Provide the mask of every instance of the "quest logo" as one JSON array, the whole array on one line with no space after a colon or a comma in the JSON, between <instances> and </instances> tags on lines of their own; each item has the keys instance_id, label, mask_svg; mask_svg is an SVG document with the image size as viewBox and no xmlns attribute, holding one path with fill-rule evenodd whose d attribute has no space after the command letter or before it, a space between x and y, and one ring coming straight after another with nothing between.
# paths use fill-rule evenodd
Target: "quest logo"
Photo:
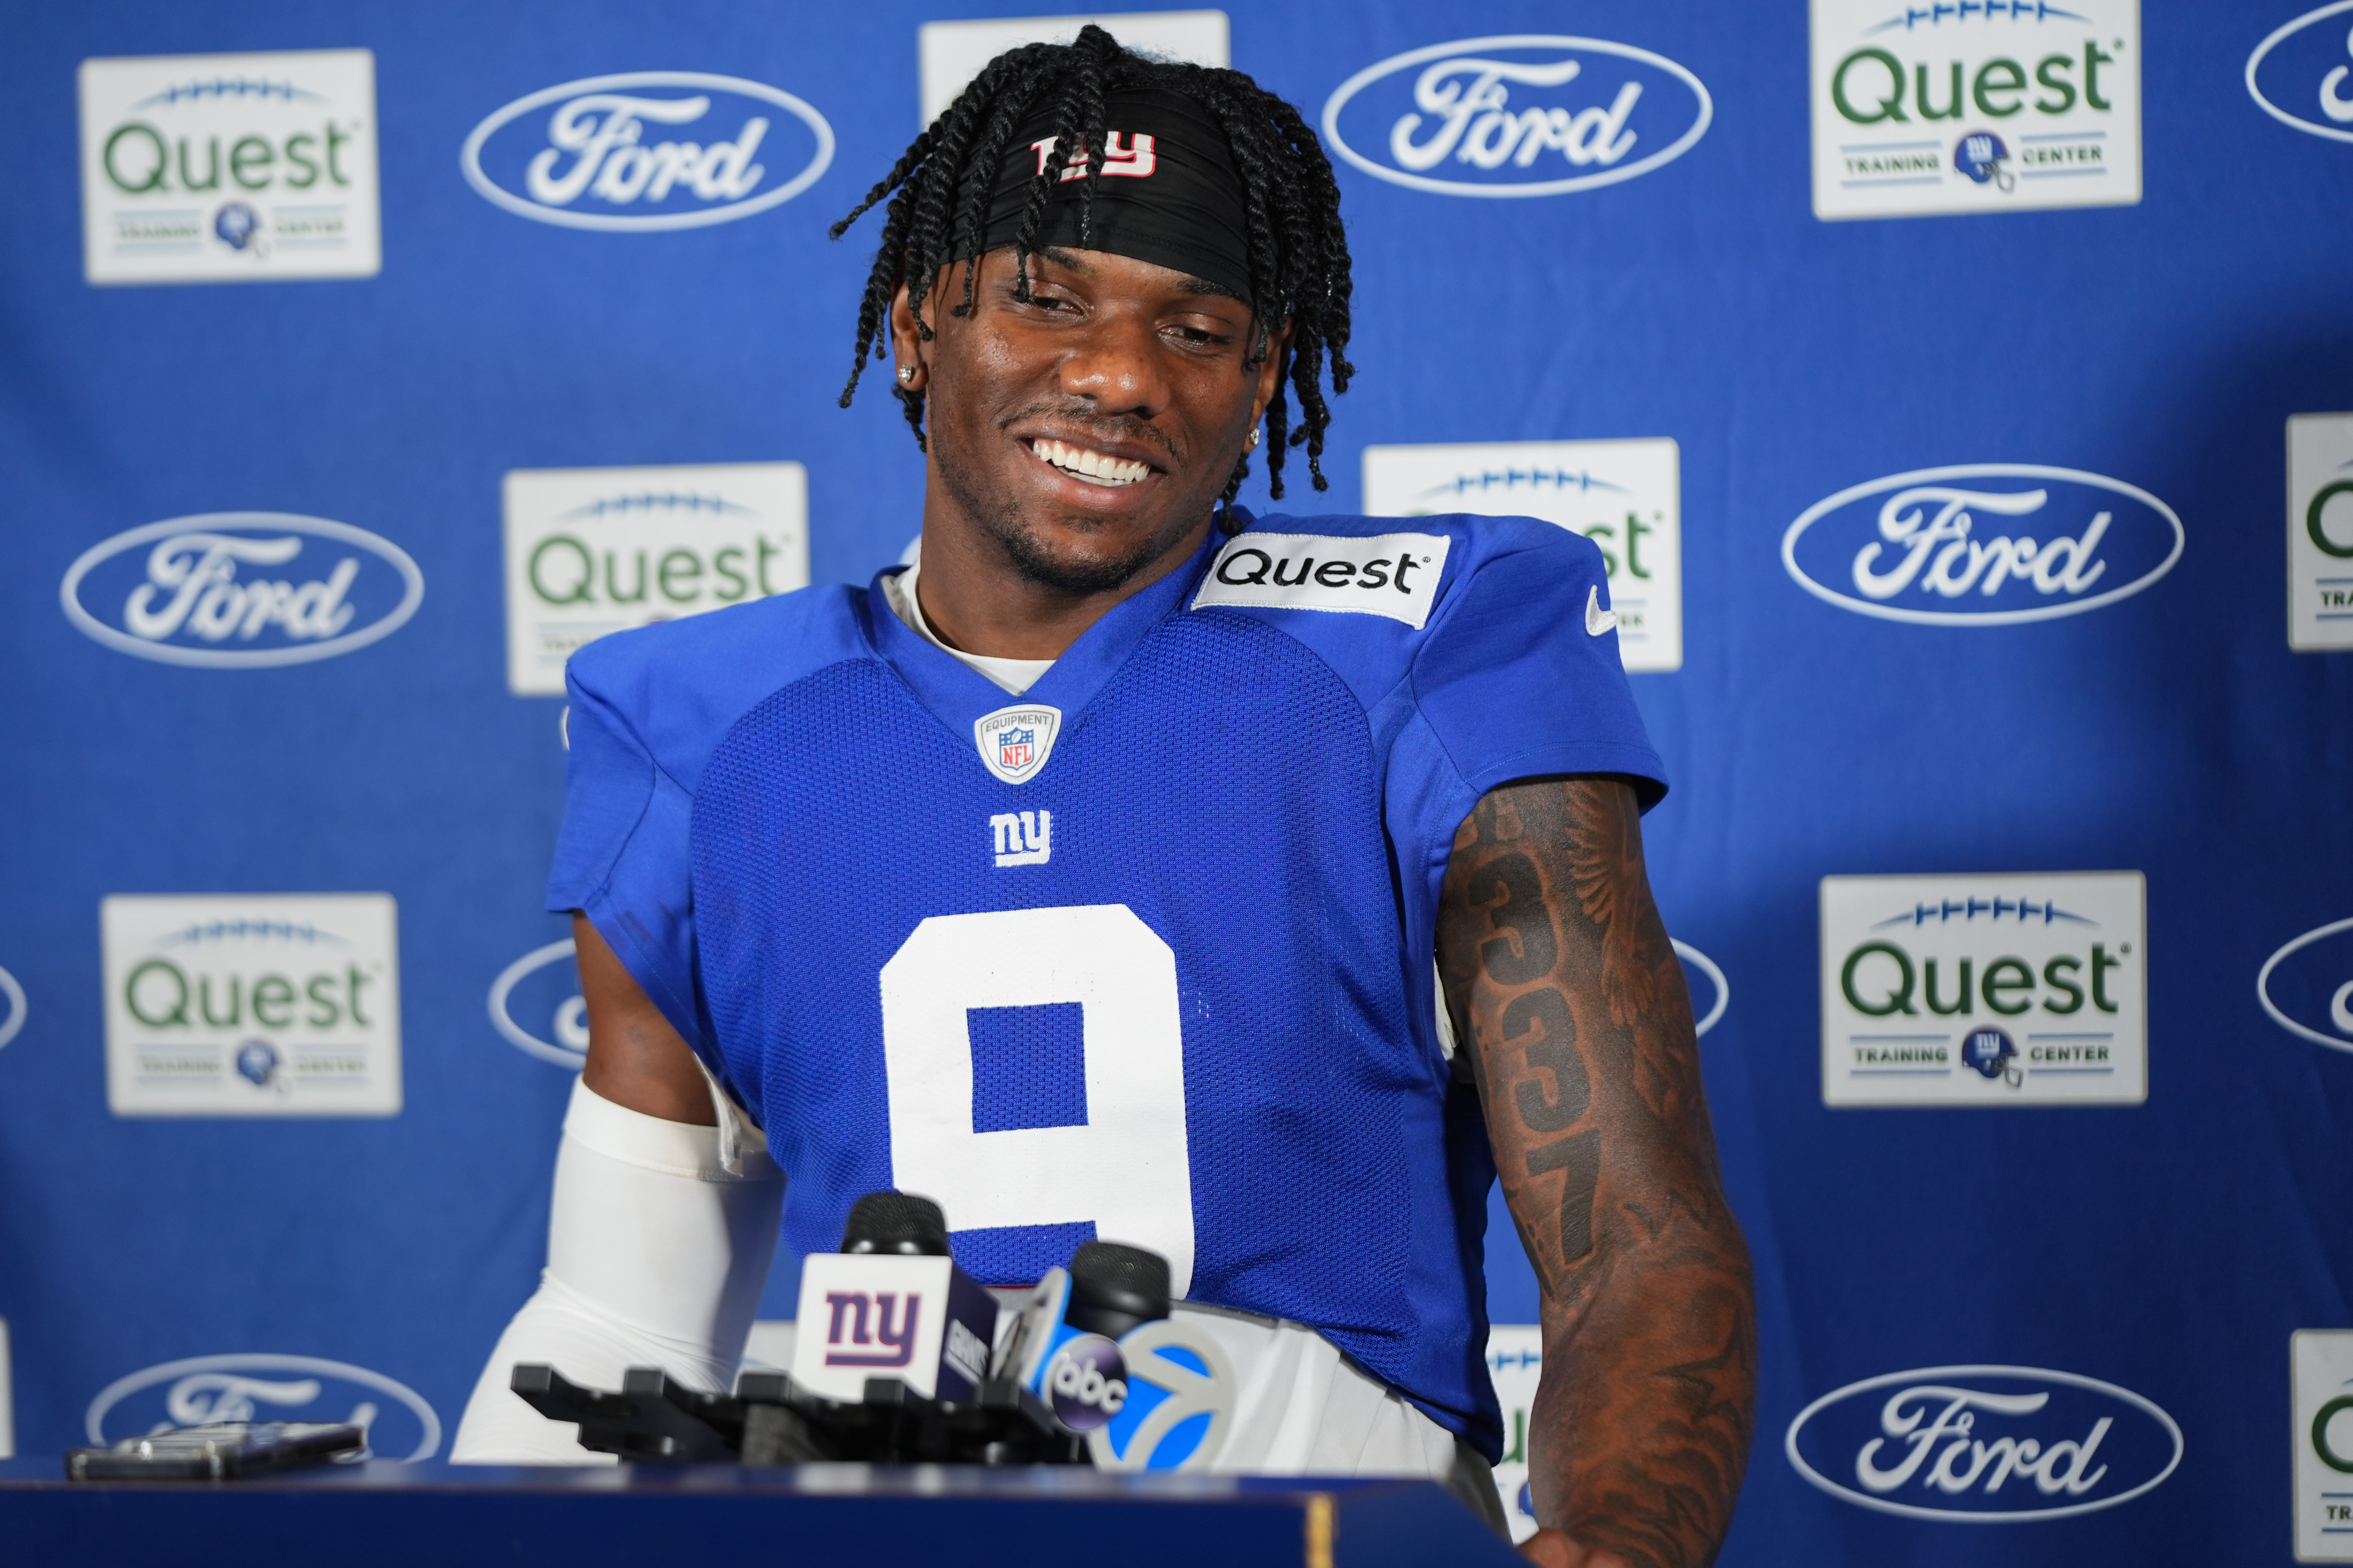
<instances>
[{"instance_id":1,"label":"quest logo","mask_svg":"<svg viewBox=\"0 0 2353 1568\"><path fill-rule=\"evenodd\" d=\"M1359 170L1392 184L1447 195L1499 198L1554 195L1615 184L1650 172L1685 153L1706 132L1713 117L1712 98L1697 76L1673 61L1641 48L1603 40L1547 35L1511 35L1433 45L1393 57L1349 77L1324 104L1321 127L1330 148Z\"/></svg>"},{"instance_id":2,"label":"quest logo","mask_svg":"<svg viewBox=\"0 0 2353 1568\"><path fill-rule=\"evenodd\" d=\"M807 479L802 464L772 463L509 471L503 488L506 543L509 686L519 696L564 694L565 663L575 649L610 632L722 608L806 586L808 581Z\"/></svg>"},{"instance_id":3,"label":"quest logo","mask_svg":"<svg viewBox=\"0 0 2353 1568\"><path fill-rule=\"evenodd\" d=\"M2142 195L2138 0L1810 0L1813 209L1824 220L2134 204Z\"/></svg>"},{"instance_id":4,"label":"quest logo","mask_svg":"<svg viewBox=\"0 0 2353 1568\"><path fill-rule=\"evenodd\" d=\"M575 1072L583 1068L589 1040L584 999L575 964L575 942L568 938L532 950L500 973L489 992L488 1009L491 1023L502 1037L527 1055ZM546 1019L546 1037L533 1032L516 1017L519 1011L524 1019Z\"/></svg>"},{"instance_id":5,"label":"quest logo","mask_svg":"<svg viewBox=\"0 0 2353 1568\"><path fill-rule=\"evenodd\" d=\"M2243 75L2247 90L2257 105L2274 119L2308 134L2353 143L2353 0L2337 0L2287 22L2263 39L2249 57Z\"/></svg>"},{"instance_id":6,"label":"quest logo","mask_svg":"<svg viewBox=\"0 0 2353 1568\"><path fill-rule=\"evenodd\" d=\"M1820 882L1823 1100L1828 1106L2140 1103L2147 1092L2146 886L2139 872L1826 877Z\"/></svg>"},{"instance_id":7,"label":"quest logo","mask_svg":"<svg viewBox=\"0 0 2353 1568\"><path fill-rule=\"evenodd\" d=\"M2170 572L2183 551L2186 531L2173 509L2143 489L2094 473L2039 466L1990 464L1921 469L1859 484L1809 507L1787 530L1780 551L1786 571L1804 590L1844 609L1884 619L1927 625L1998 626L2044 620L2091 611L2139 593Z\"/></svg>"},{"instance_id":8,"label":"quest logo","mask_svg":"<svg viewBox=\"0 0 2353 1568\"><path fill-rule=\"evenodd\" d=\"M402 1107L396 904L386 893L340 894L110 895L101 903L109 1106L117 1116L297 1117L393 1115Z\"/></svg>"},{"instance_id":9,"label":"quest logo","mask_svg":"<svg viewBox=\"0 0 2353 1568\"><path fill-rule=\"evenodd\" d=\"M2295 1560L2300 1563L2353 1561L2353 1331L2340 1330L2297 1330L2290 1339L2292 1386L2291 1464L2295 1491Z\"/></svg>"},{"instance_id":10,"label":"quest logo","mask_svg":"<svg viewBox=\"0 0 2353 1568\"><path fill-rule=\"evenodd\" d=\"M1889 1373L1849 1384L1810 1404L1791 1423L1783 1445L1789 1463L1809 1483L1845 1501L1879 1511L1940 1521L2027 1522L2073 1516L2123 1504L2149 1491L2173 1474L2183 1454L2179 1425L2156 1403L2116 1384L2068 1373L2017 1366L1964 1364Z\"/></svg>"},{"instance_id":11,"label":"quest logo","mask_svg":"<svg viewBox=\"0 0 2353 1568\"><path fill-rule=\"evenodd\" d=\"M1488 1329L1485 1356L1504 1426L1504 1451L1494 1469L1495 1484L1514 1543L1525 1542L1540 1528L1533 1511L1533 1499L1528 1479L1528 1435L1542 1368L1542 1330L1539 1324L1494 1324Z\"/></svg>"},{"instance_id":12,"label":"quest logo","mask_svg":"<svg viewBox=\"0 0 2353 1568\"><path fill-rule=\"evenodd\" d=\"M2353 918L2318 927L2289 941L2265 961L2256 979L2257 998L2263 1010L2276 1024L2303 1038L2341 1050L2353 1051Z\"/></svg>"},{"instance_id":13,"label":"quest logo","mask_svg":"<svg viewBox=\"0 0 2353 1568\"><path fill-rule=\"evenodd\" d=\"M1683 658L1678 443L1669 437L1613 440L1382 446L1366 447L1363 460L1365 510L1375 516L1414 517L1456 513L1531 517L1592 539L1602 555L1623 666L1630 673L1679 670Z\"/></svg>"},{"instance_id":14,"label":"quest logo","mask_svg":"<svg viewBox=\"0 0 2353 1568\"><path fill-rule=\"evenodd\" d=\"M786 202L812 185L828 168L836 146L830 125L814 107L787 92L744 79L692 72L656 71L607 75L565 83L519 99L485 118L469 136L460 153L467 182L490 202L535 221L587 230L649 231L696 227L744 218Z\"/></svg>"},{"instance_id":15,"label":"quest logo","mask_svg":"<svg viewBox=\"0 0 2353 1568\"><path fill-rule=\"evenodd\" d=\"M85 1425L89 1443L103 1446L178 1426L253 1421L348 1422L364 1428L369 1442L365 1457L413 1463L433 1458L443 1436L440 1420L430 1405L411 1388L380 1373L345 1363L299 1355L256 1353L206 1355L161 1363L121 1378L100 1392L87 1409Z\"/></svg>"},{"instance_id":16,"label":"quest logo","mask_svg":"<svg viewBox=\"0 0 2353 1568\"><path fill-rule=\"evenodd\" d=\"M62 608L76 628L106 647L158 662L216 668L275 667L333 658L382 639L406 624L422 602L425 584L417 563L400 548L368 531L330 520L270 512L227 512L172 519L127 531L92 547L72 562L59 588ZM267 574L280 568L295 568L284 577Z\"/></svg>"},{"instance_id":17,"label":"quest logo","mask_svg":"<svg viewBox=\"0 0 2353 1568\"><path fill-rule=\"evenodd\" d=\"M380 268L380 223L373 55L364 48L85 59L79 71L85 273L92 285L373 277Z\"/></svg>"}]
</instances>

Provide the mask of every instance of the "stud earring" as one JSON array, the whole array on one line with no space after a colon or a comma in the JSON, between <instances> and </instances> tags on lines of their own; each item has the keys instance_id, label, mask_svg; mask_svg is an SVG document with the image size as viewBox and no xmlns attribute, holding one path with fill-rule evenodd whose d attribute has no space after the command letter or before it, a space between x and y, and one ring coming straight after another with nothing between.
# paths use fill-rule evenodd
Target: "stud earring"
<instances>
[{"instance_id":1,"label":"stud earring","mask_svg":"<svg viewBox=\"0 0 2353 1568\"><path fill-rule=\"evenodd\" d=\"M1261 435L1259 429L1254 426L1249 433L1246 438L1245 447L1246 451L1255 450L1260 443Z\"/></svg>"},{"instance_id":2,"label":"stud earring","mask_svg":"<svg viewBox=\"0 0 2353 1568\"><path fill-rule=\"evenodd\" d=\"M913 367L900 366L897 372L899 380L903 384L910 384L913 379L915 372Z\"/></svg>"}]
</instances>

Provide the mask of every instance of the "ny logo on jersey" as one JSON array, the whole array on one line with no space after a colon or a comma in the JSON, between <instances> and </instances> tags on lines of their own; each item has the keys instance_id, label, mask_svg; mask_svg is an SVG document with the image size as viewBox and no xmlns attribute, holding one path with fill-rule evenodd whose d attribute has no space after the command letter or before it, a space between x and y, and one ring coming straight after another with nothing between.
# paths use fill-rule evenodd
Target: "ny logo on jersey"
<instances>
[{"instance_id":1,"label":"ny logo on jersey","mask_svg":"<svg viewBox=\"0 0 2353 1568\"><path fill-rule=\"evenodd\" d=\"M1050 858L1051 812L1040 810L995 815L990 819L997 867L1048 864Z\"/></svg>"}]
</instances>

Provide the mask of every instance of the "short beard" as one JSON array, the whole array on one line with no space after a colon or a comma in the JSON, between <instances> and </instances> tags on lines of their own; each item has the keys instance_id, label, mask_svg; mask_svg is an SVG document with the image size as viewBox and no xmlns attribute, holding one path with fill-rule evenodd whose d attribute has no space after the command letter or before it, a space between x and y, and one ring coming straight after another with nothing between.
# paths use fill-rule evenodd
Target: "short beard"
<instances>
[{"instance_id":1,"label":"short beard","mask_svg":"<svg viewBox=\"0 0 2353 1568\"><path fill-rule=\"evenodd\" d=\"M991 506L966 479L963 464L942 460L938 468L944 485L965 514L979 523L1024 581L1074 597L1089 597L1119 590L1156 563L1200 522L1198 515L1188 520L1181 511L1161 530L1126 553L1113 558L1073 563L1052 555L1014 506Z\"/></svg>"},{"instance_id":2,"label":"short beard","mask_svg":"<svg viewBox=\"0 0 2353 1568\"><path fill-rule=\"evenodd\" d=\"M983 518L984 524L1015 569L1026 581L1073 597L1092 596L1117 591L1157 562L1193 528L1193 523L1178 521L1122 556L1073 563L1050 554L1033 531L1018 519Z\"/></svg>"}]
</instances>

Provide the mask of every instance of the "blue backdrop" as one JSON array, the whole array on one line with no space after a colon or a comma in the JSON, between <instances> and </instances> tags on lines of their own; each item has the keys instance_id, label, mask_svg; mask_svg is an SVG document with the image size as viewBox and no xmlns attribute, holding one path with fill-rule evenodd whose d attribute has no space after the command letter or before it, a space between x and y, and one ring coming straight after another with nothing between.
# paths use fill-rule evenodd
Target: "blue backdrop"
<instances>
[{"instance_id":1,"label":"blue backdrop","mask_svg":"<svg viewBox=\"0 0 2353 1568\"><path fill-rule=\"evenodd\" d=\"M1757 1443L1727 1563L2286 1561L2290 1557L2287 1336L2353 1323L2353 1060L2281 1027L2257 1001L2256 972L2281 945L2353 910L2353 656L2291 653L2283 626L2283 425L2353 405L2353 148L2263 113L2242 74L2296 0L2150 1L2140 22L2144 199L2120 207L1821 222L1810 205L1808 15L1802 6L1621 0L1439 6L1320 1L1231 12L1232 61L1316 117L1346 78L1412 49L1501 34L1568 34L1650 50L1704 82L1714 119L1684 153L1633 179L1525 200L1462 199L1341 169L1357 285L1356 388L1338 401L1325 507L1355 510L1366 444L1673 437L1681 449L1683 667L1633 681L1676 790L1647 824L1652 876L1671 927L1729 976L1731 1005L1703 1047L1729 1189L1757 1257L1762 1359ZM824 237L915 129L919 24L988 12L960 0L822 5L18 4L0 58L14 221L0 226L0 640L9 673L0 764L0 965L21 985L20 1030L0 1053L0 1311L11 1329L18 1452L61 1449L116 1380L188 1357L313 1357L391 1379L451 1422L500 1328L534 1281L566 1073L501 1038L484 995L511 963L566 933L538 902L562 801L561 700L509 692L501 479L511 469L796 460L806 466L812 577L861 582L899 553L919 521L921 463L882 386L837 409L872 229ZM1816 884L1826 874L2142 871L2147 879L2148 1094L2137 1106L1831 1110L1823 1102ZM370 278L97 288L84 279L75 72L85 58L356 47L373 50L384 259ZM108 894L390 892L398 903L403 1109L387 1118L138 1120L109 1112L99 906ZM1805 590L1781 561L1783 534L1814 503L1878 477L1959 464L2045 465L2114 478L2163 500L2183 523L2180 564L2141 592L2084 614L2014 626L1913 625L1852 613ZM2118 1506L2000 1533L1864 1509L1808 1484L1781 1447L1802 1408L1862 1379L1967 1363L2054 1369L2132 1390L2179 1423L2181 1463L2158 1488ZM623 234L528 221L469 185L460 148L503 105L580 78L665 69L744 78L806 101L830 129L833 162L803 193L740 222ZM426 584L412 619L349 655L274 668L194 668L126 656L63 614L59 585L86 550L155 521L246 510L342 521L404 551ZM1512 1255L1490 1266L1495 1320L1534 1321L1533 1278ZM765 146L771 187L812 158L812 132L780 109ZM2109 1456L2144 1479L2157 1469L2119 1425ZM789 1313L789 1262L764 1315Z\"/></svg>"}]
</instances>

